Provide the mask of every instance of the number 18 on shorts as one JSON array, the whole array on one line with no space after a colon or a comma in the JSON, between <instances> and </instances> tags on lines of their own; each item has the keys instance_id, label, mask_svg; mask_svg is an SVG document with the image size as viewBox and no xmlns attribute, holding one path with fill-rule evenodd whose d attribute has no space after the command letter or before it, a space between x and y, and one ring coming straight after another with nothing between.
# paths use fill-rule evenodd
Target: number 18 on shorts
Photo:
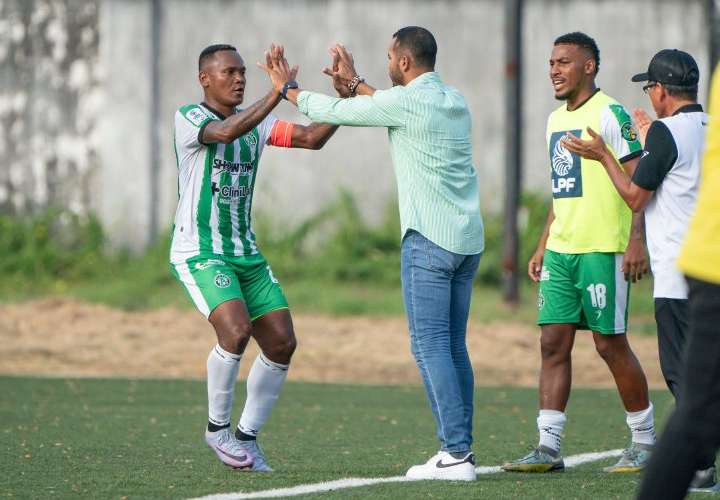
<instances>
[{"instance_id":1,"label":"number 18 on shorts","mask_svg":"<svg viewBox=\"0 0 720 500\"><path fill-rule=\"evenodd\" d=\"M577 324L579 329L587 329L604 334L618 334L626 332L629 291L629 285L621 271L623 255L619 253L603 253L567 254L546 250L544 255L538 297L538 324Z\"/></svg>"}]
</instances>

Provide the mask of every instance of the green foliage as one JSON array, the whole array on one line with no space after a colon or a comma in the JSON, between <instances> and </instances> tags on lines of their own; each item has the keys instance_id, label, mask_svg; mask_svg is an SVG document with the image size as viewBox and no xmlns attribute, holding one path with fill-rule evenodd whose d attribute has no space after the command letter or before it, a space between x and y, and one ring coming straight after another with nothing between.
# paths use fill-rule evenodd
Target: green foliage
<instances>
[{"instance_id":1,"label":"green foliage","mask_svg":"<svg viewBox=\"0 0 720 500\"><path fill-rule=\"evenodd\" d=\"M277 275L288 279L319 279L343 282L372 282L378 284L395 284L399 283L400 251L400 227L397 205L395 201L388 205L383 222L377 227L368 226L359 211L353 197L348 192L342 192L338 199L316 215L310 218L289 234L281 235L272 230L268 221L261 218L258 232L264 253L272 263ZM532 193L525 193L522 198L519 216L520 238L520 254L519 269L523 275L526 264L536 247L547 216L548 202L542 196ZM503 219L501 214L484 213L486 247L476 281L489 285L499 284L502 278Z\"/></svg>"},{"instance_id":2,"label":"green foliage","mask_svg":"<svg viewBox=\"0 0 720 500\"><path fill-rule=\"evenodd\" d=\"M156 307L168 304L190 306L183 290L170 274L168 261L169 231L142 255L133 255L126 251L110 251L100 223L94 217L80 217L63 211L53 210L30 218L0 216L0 271L4 277L0 284L0 296L5 300L17 300L40 295L67 295L129 309ZM295 228L273 227L269 218L258 215L255 223L260 245L293 305L302 308L337 313L363 314L372 311L390 313L403 311L398 289L400 281L400 229L397 202L388 203L380 224L368 225L350 193L341 192L337 199ZM485 213L486 245L477 280L479 285L484 285L485 304L498 302L490 294L502 278L502 216ZM520 269L522 274L544 225L547 207L546 201L538 195L525 194L520 215Z\"/></svg>"},{"instance_id":3,"label":"green foliage","mask_svg":"<svg viewBox=\"0 0 720 500\"><path fill-rule=\"evenodd\" d=\"M549 203L544 197L536 193L527 192L521 196L521 207L518 215L519 249L519 255L518 270L522 278L525 274L527 263L535 250L546 221ZM485 249L478 272L477 280L484 284L491 285L497 285L501 282L503 274L503 245L504 231L502 214L486 213L484 217L485 229Z\"/></svg>"},{"instance_id":4,"label":"green foliage","mask_svg":"<svg viewBox=\"0 0 720 500\"><path fill-rule=\"evenodd\" d=\"M0 254L4 255L0 262L0 272L7 278L17 278L40 280L50 277L68 279L78 279L92 276L97 269L98 261L101 257L104 240L102 228L95 218L82 218L64 211L52 210L34 217L25 219L0 214Z\"/></svg>"},{"instance_id":5,"label":"green foliage","mask_svg":"<svg viewBox=\"0 0 720 500\"><path fill-rule=\"evenodd\" d=\"M65 211L53 209L41 214L24 218L0 215L0 254L4 256L0 261L0 271L4 277L0 284L0 296L18 298L41 294L62 293L80 283L96 283L101 297L104 288L115 279L121 279L133 284L138 290L149 294L154 286L172 281L168 273L167 254L168 239L167 234L142 256L133 256L127 251L109 251L103 228L94 216L84 217ZM129 293L126 286L122 293Z\"/></svg>"},{"instance_id":6,"label":"green foliage","mask_svg":"<svg viewBox=\"0 0 720 500\"><path fill-rule=\"evenodd\" d=\"M383 221L378 227L371 227L365 222L352 195L342 191L337 200L287 234L272 229L267 219L259 218L257 234L264 254L272 264L275 274L286 280L306 279L338 281L371 282L379 284L395 284L399 282L400 254L400 228L396 203L389 204Z\"/></svg>"}]
</instances>

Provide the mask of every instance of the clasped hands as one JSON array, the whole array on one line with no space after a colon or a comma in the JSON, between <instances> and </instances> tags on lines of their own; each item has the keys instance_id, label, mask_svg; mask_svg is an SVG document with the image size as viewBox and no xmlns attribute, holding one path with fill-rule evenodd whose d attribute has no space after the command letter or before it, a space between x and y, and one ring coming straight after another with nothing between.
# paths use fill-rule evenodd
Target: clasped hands
<instances>
[{"instance_id":1,"label":"clasped hands","mask_svg":"<svg viewBox=\"0 0 720 500\"><path fill-rule=\"evenodd\" d=\"M350 97L353 80L358 76L354 66L354 60L352 54L341 44L337 44L329 49L332 59L330 65L322 70L323 74L331 77L334 88L341 97ZM275 90L281 92L286 83L295 80L299 69L297 65L291 67L284 55L284 46L272 44L269 50L265 52L265 63L258 62L257 65L267 73Z\"/></svg>"}]
</instances>

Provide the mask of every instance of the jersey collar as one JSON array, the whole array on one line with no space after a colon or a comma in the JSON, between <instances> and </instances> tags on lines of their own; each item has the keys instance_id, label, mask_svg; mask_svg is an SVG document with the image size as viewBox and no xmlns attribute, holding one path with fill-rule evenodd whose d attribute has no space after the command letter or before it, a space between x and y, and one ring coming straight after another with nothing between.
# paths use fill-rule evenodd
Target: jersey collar
<instances>
[{"instance_id":1,"label":"jersey collar","mask_svg":"<svg viewBox=\"0 0 720 500\"><path fill-rule=\"evenodd\" d=\"M695 104L689 104L681 107L674 112L672 116L678 115L678 114L682 113L703 112L703 110L702 105L698 103L693 103Z\"/></svg>"},{"instance_id":2,"label":"jersey collar","mask_svg":"<svg viewBox=\"0 0 720 500\"><path fill-rule=\"evenodd\" d=\"M577 111L588 102L602 90L600 88L596 88L590 96L581 103L574 109L571 111L567 109L567 104L566 107L566 111L570 112L574 112Z\"/></svg>"},{"instance_id":3,"label":"jersey collar","mask_svg":"<svg viewBox=\"0 0 720 500\"><path fill-rule=\"evenodd\" d=\"M217 117L222 120L226 120L224 119L228 118L221 113L207 104L206 102L202 102L201 105L210 111L217 116Z\"/></svg>"}]
</instances>

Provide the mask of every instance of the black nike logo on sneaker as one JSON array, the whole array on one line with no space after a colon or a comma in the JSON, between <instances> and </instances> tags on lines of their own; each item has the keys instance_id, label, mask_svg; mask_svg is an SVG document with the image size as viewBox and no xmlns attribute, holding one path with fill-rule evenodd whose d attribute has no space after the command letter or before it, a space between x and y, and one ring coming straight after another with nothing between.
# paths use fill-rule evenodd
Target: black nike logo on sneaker
<instances>
[{"instance_id":1,"label":"black nike logo on sneaker","mask_svg":"<svg viewBox=\"0 0 720 500\"><path fill-rule=\"evenodd\" d=\"M239 455L233 455L225 451L218 447L214 448L224 455L232 459L236 460L240 462L244 461L248 459L248 455L243 455L237 456Z\"/></svg>"},{"instance_id":2,"label":"black nike logo on sneaker","mask_svg":"<svg viewBox=\"0 0 720 500\"><path fill-rule=\"evenodd\" d=\"M443 463L442 459L438 460L436 464L436 468L446 468L459 465L465 463L469 463L475 466L474 456L471 452L462 460L451 463Z\"/></svg>"}]
</instances>

